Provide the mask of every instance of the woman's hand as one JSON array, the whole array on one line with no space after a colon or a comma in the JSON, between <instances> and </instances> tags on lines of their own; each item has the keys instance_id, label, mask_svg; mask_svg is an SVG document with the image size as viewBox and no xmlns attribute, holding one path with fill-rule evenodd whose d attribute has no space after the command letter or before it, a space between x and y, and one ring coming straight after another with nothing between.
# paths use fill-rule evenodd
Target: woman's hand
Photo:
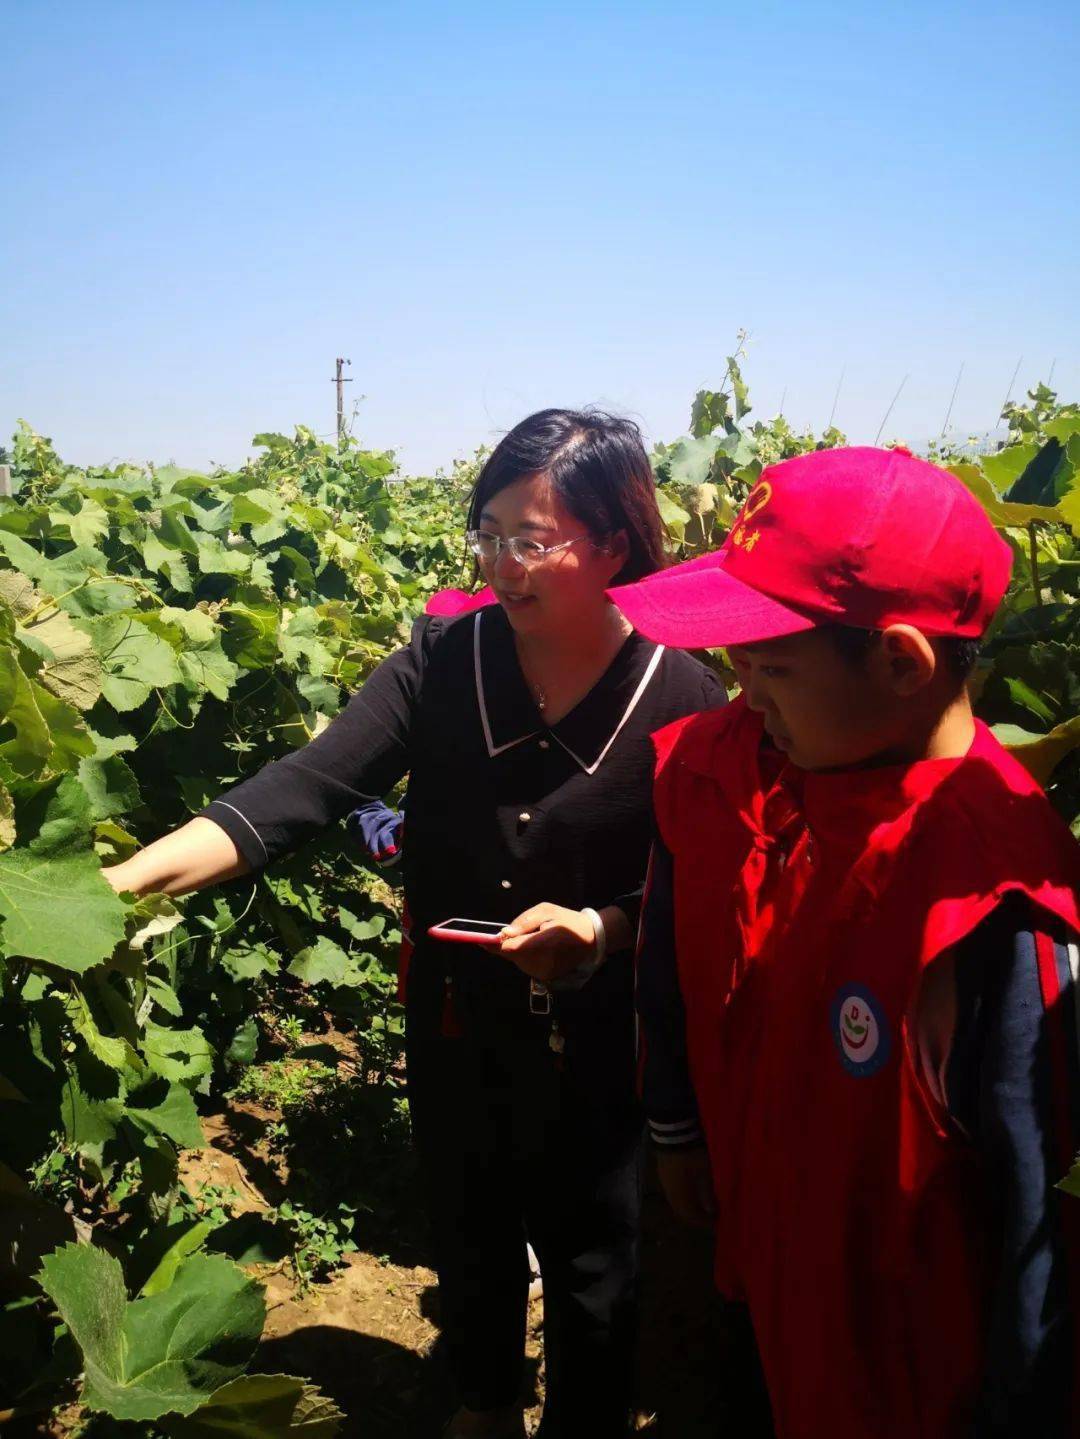
<instances>
[{"instance_id":1,"label":"woman's hand","mask_svg":"<svg viewBox=\"0 0 1080 1439\"><path fill-rule=\"evenodd\" d=\"M500 953L506 956L525 973L543 982L557 980L596 956L596 937L591 918L584 912L547 903L542 903L527 910L503 929L500 936Z\"/></svg>"},{"instance_id":2,"label":"woman's hand","mask_svg":"<svg viewBox=\"0 0 1080 1439\"><path fill-rule=\"evenodd\" d=\"M705 1145L694 1145L689 1147L657 1150L657 1171L664 1194L675 1215L685 1223L697 1228L711 1229L715 1221L715 1203L709 1158Z\"/></svg>"}]
</instances>

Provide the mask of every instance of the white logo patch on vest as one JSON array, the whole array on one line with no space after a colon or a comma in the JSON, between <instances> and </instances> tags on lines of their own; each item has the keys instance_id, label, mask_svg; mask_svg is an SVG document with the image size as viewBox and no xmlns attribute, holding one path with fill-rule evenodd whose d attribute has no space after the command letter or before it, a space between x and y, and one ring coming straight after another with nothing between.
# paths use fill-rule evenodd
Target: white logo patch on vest
<instances>
[{"instance_id":1,"label":"white logo patch on vest","mask_svg":"<svg viewBox=\"0 0 1080 1439\"><path fill-rule=\"evenodd\" d=\"M842 1062L849 1073L860 1077L875 1073L887 1060L890 1050L890 1034L883 1008L868 990L858 985L846 985L837 994L831 1009L832 1032Z\"/></svg>"}]
</instances>

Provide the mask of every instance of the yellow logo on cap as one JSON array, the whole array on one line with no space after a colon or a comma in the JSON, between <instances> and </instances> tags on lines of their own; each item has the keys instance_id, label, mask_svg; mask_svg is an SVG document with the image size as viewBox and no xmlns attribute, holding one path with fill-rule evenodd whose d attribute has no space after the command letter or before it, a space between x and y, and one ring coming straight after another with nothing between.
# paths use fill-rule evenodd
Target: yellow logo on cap
<instances>
[{"instance_id":1,"label":"yellow logo on cap","mask_svg":"<svg viewBox=\"0 0 1080 1439\"><path fill-rule=\"evenodd\" d=\"M751 531L747 528L755 518L771 501L773 494L772 485L766 481L760 481L752 490L730 536L730 540L732 544L750 553L761 537L761 531L755 528Z\"/></svg>"}]
</instances>

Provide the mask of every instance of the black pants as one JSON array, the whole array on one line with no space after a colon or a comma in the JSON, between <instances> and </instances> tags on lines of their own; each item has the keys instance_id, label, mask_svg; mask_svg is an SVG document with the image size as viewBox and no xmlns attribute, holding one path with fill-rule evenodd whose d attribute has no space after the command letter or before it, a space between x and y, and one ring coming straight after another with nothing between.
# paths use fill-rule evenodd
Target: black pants
<instances>
[{"instance_id":1,"label":"black pants","mask_svg":"<svg viewBox=\"0 0 1080 1439\"><path fill-rule=\"evenodd\" d=\"M543 1276L546 1391L543 1439L625 1439L633 1376L642 1156L641 1123L634 1094L633 1024L628 992L607 1007L568 1001L557 1016L565 1048L561 1055L550 1048L550 1021L530 1014L523 991L511 1005L456 984L449 1025L442 965L424 955L410 975L407 1031L410 1105L435 1246L443 1331L462 1402L477 1410L513 1404L522 1394L528 1277L526 1238L538 1256Z\"/></svg>"}]
</instances>

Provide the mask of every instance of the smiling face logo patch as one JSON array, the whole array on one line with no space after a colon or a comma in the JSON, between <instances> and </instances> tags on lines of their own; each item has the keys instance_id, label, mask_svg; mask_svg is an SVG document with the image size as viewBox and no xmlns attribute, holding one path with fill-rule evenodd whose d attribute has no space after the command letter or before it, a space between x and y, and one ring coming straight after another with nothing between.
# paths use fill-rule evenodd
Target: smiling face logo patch
<instances>
[{"instance_id":1,"label":"smiling face logo patch","mask_svg":"<svg viewBox=\"0 0 1080 1439\"><path fill-rule=\"evenodd\" d=\"M890 1050L890 1036L887 1021L880 1003L863 986L847 985L842 988L833 1003L831 1013L832 1032L842 1062L849 1073L860 1077L876 1073L887 1060Z\"/></svg>"}]
</instances>

